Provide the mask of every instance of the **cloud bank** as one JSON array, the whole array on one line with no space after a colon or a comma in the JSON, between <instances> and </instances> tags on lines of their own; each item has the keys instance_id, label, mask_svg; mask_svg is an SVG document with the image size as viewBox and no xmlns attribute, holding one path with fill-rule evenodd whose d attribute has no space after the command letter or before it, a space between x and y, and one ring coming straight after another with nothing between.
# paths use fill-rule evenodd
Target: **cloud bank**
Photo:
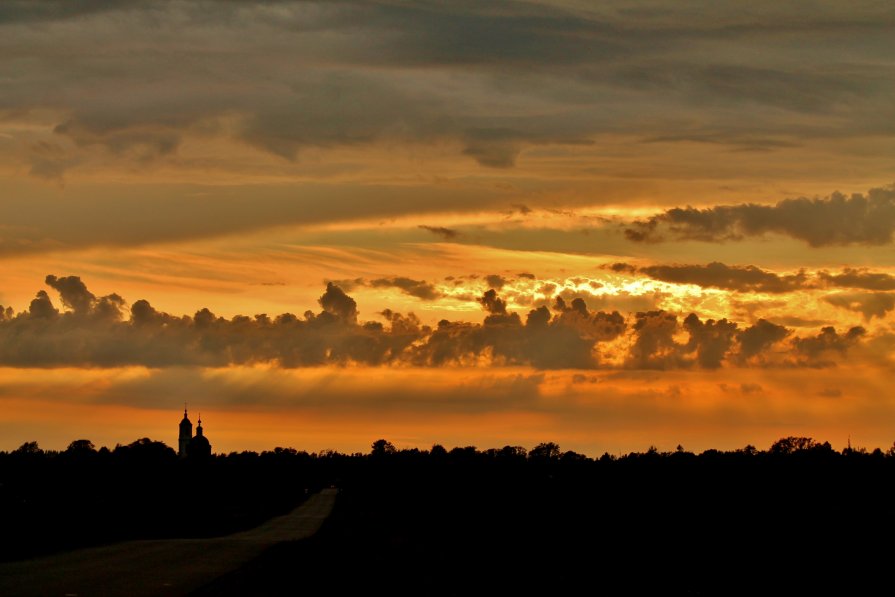
<instances>
[{"instance_id":1,"label":"cloud bank","mask_svg":"<svg viewBox=\"0 0 895 597\"><path fill-rule=\"evenodd\" d=\"M847 197L839 192L824 198L807 198L785 199L773 205L745 204L704 208L674 208L644 220L635 222L625 230L626 237L633 242L662 242L670 240L693 240L707 242L731 241L772 233L787 235L804 242L813 247L844 245L881 245L890 243L895 229L895 186L872 189L865 194L856 193Z\"/></svg>"},{"instance_id":2,"label":"cloud bank","mask_svg":"<svg viewBox=\"0 0 895 597\"><path fill-rule=\"evenodd\" d=\"M138 300L129 306L119 294L96 297L78 276L47 276L46 283L58 293L64 309L57 308L47 291L40 290L25 311L16 314L12 308L0 308L0 365L18 367L112 367L134 365L153 367L187 366L220 367L266 363L286 368L352 364L427 367L475 365L482 366L530 366L543 369L631 368L635 369L718 368L726 364L742 366L827 366L844 359L868 332L856 326L841 334L831 327L824 327L817 336L794 337L791 330L762 319L747 327L726 319L704 319L692 312L681 321L676 314L660 310L638 312L625 316L618 312L591 311L580 296L568 302L558 295L551 309L545 306L530 310L523 320L491 287L477 299L486 314L482 323L442 320L434 328L421 323L414 314L403 314L387 309L378 314L383 321L360 321L357 302L336 284L329 282L318 301L320 311L306 310L301 317L292 314L219 317L206 308L190 316L176 316L156 310L147 300Z\"/></svg>"}]
</instances>

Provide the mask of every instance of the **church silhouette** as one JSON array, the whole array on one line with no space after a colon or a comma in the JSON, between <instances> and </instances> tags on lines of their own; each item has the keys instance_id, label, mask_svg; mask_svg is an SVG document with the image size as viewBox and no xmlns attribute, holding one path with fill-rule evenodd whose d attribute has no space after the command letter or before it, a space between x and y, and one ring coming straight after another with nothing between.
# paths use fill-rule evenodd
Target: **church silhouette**
<instances>
[{"instance_id":1,"label":"church silhouette","mask_svg":"<svg viewBox=\"0 0 895 597\"><path fill-rule=\"evenodd\" d=\"M201 413L197 421L196 436L192 435L192 422L189 420L186 406L185 405L183 418L179 426L179 441L178 456L182 458L199 459L211 457L211 446L209 441L204 435L201 420Z\"/></svg>"}]
</instances>

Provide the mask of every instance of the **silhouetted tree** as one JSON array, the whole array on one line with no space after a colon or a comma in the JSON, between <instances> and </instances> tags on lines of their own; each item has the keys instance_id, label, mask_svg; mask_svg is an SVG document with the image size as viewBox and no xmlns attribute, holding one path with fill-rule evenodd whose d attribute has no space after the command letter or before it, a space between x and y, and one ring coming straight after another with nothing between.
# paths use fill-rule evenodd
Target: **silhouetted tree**
<instances>
[{"instance_id":1,"label":"silhouetted tree","mask_svg":"<svg viewBox=\"0 0 895 597\"><path fill-rule=\"evenodd\" d=\"M374 441L371 447L371 455L374 457L381 457L387 455L395 454L397 451L393 444L384 439Z\"/></svg>"},{"instance_id":2,"label":"silhouetted tree","mask_svg":"<svg viewBox=\"0 0 895 597\"><path fill-rule=\"evenodd\" d=\"M812 449L818 444L810 437L803 437L789 436L780 439L773 443L768 451L772 454L791 454L800 451Z\"/></svg>"},{"instance_id":3,"label":"silhouetted tree","mask_svg":"<svg viewBox=\"0 0 895 597\"><path fill-rule=\"evenodd\" d=\"M590 459L586 455L578 453L570 450L562 453L560 460L565 463L572 462L584 462Z\"/></svg>"},{"instance_id":4,"label":"silhouetted tree","mask_svg":"<svg viewBox=\"0 0 895 597\"><path fill-rule=\"evenodd\" d=\"M23 443L20 447L13 451L13 454L24 455L40 455L44 453L44 452L39 446L37 441L29 441Z\"/></svg>"},{"instance_id":5,"label":"silhouetted tree","mask_svg":"<svg viewBox=\"0 0 895 597\"><path fill-rule=\"evenodd\" d=\"M85 439L78 439L80 440L75 440L70 443L65 452L70 454L77 453L95 452L95 447L92 441Z\"/></svg>"},{"instance_id":6,"label":"silhouetted tree","mask_svg":"<svg viewBox=\"0 0 895 597\"><path fill-rule=\"evenodd\" d=\"M500 449L497 454L501 459L515 461L524 461L527 456L527 450L521 446L511 446L507 445Z\"/></svg>"},{"instance_id":7,"label":"silhouetted tree","mask_svg":"<svg viewBox=\"0 0 895 597\"><path fill-rule=\"evenodd\" d=\"M125 446L117 445L113 454L126 460L136 462L159 465L176 459L176 452L171 448L162 442L143 437Z\"/></svg>"},{"instance_id":8,"label":"silhouetted tree","mask_svg":"<svg viewBox=\"0 0 895 597\"><path fill-rule=\"evenodd\" d=\"M559 459L561 454L560 446L558 444L551 442L544 443L541 443L534 447L528 454L529 459L535 461L546 461Z\"/></svg>"}]
</instances>

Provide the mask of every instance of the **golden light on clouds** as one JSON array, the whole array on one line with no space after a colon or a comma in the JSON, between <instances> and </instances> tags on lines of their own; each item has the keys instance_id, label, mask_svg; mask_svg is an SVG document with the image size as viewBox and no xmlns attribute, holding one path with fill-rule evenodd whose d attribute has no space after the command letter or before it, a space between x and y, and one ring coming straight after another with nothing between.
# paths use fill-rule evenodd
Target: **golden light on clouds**
<instances>
[{"instance_id":1,"label":"golden light on clouds","mask_svg":"<svg viewBox=\"0 0 895 597\"><path fill-rule=\"evenodd\" d=\"M176 3L162 8L126 3L47 10L25 2L0 12L0 256L0 399L4 404L2 450L33 439L57 448L82 435L102 444L164 437L182 402L207 403L209 431L219 450L271 448L364 450L380 436L403 446L530 444L548 440L592 455L649 446L739 447L800 433L841 444L842 436L887 446L892 397L885 383L895 355L895 203L890 14L874 2L817 6L809 15L798 7L760 1L744 13L721 4L653 11L626 0L594 8L546 1L494 7L367 3Z\"/></svg>"}]
</instances>

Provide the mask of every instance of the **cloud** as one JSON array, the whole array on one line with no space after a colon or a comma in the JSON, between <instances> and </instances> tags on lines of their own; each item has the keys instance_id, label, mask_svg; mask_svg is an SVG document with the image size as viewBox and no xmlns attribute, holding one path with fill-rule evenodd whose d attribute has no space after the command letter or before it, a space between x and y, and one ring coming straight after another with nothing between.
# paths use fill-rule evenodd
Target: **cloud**
<instances>
[{"instance_id":1,"label":"cloud","mask_svg":"<svg viewBox=\"0 0 895 597\"><path fill-rule=\"evenodd\" d=\"M357 321L357 305L354 299L350 297L339 287L331 283L327 283L326 292L320 297L319 302L320 306L324 309L324 313L330 314L341 320L352 323Z\"/></svg>"},{"instance_id":2,"label":"cloud","mask_svg":"<svg viewBox=\"0 0 895 597\"><path fill-rule=\"evenodd\" d=\"M694 284L705 287L713 287L744 292L784 293L808 287L807 277L803 272L783 276L763 270L753 265L743 266L729 266L719 262L712 262L706 265L658 265L641 267L638 271L658 280L681 284Z\"/></svg>"},{"instance_id":3,"label":"cloud","mask_svg":"<svg viewBox=\"0 0 895 597\"><path fill-rule=\"evenodd\" d=\"M490 275L486 275L485 280L489 287L496 290L500 290L506 285L508 281L503 277L499 275L494 274Z\"/></svg>"},{"instance_id":4,"label":"cloud","mask_svg":"<svg viewBox=\"0 0 895 597\"><path fill-rule=\"evenodd\" d=\"M96 297L92 293L88 291L86 286L78 276L71 276L58 278L54 275L48 275L45 280L46 284L58 291L60 295L63 305L73 310L75 314L82 315L87 313L93 305Z\"/></svg>"},{"instance_id":5,"label":"cloud","mask_svg":"<svg viewBox=\"0 0 895 597\"><path fill-rule=\"evenodd\" d=\"M622 366L629 369L719 368L728 362L743 366L824 366L843 356L867 334L858 326L841 335L828 326L815 336L793 337L786 346L781 341L792 336L792 331L762 319L742 331L736 322L701 318L693 312L680 322L675 314L659 310L637 312L631 321L619 312L592 311L581 296L568 302L557 296L553 312L544 305L528 311L524 318L512 311L494 289L488 289L477 299L486 313L482 323L441 320L434 329L421 323L417 316L386 309L378 313L384 321L360 321L357 302L331 281L319 298L320 312L307 311L300 317L292 314L219 317L205 307L190 315L177 316L159 311L143 298L128 306L118 294L96 297L78 276L47 276L45 282L60 294L64 309L56 309L48 292L40 290L24 313L0 306L0 367L115 367L133 365L152 367L224 367L236 365L270 364L285 368L310 367L322 365L397 365L419 367L460 366L529 366L541 369L592 369Z\"/></svg>"},{"instance_id":6,"label":"cloud","mask_svg":"<svg viewBox=\"0 0 895 597\"><path fill-rule=\"evenodd\" d=\"M862 314L867 321L875 317L884 318L888 312L895 309L895 293L881 292L843 292L824 296L823 300L832 305Z\"/></svg>"},{"instance_id":7,"label":"cloud","mask_svg":"<svg viewBox=\"0 0 895 597\"><path fill-rule=\"evenodd\" d=\"M737 338L740 348L738 357L743 361L747 361L754 357L762 355L773 345L781 341L790 335L791 331L780 325L775 324L765 319L759 319L755 324L747 328L740 333Z\"/></svg>"},{"instance_id":8,"label":"cloud","mask_svg":"<svg viewBox=\"0 0 895 597\"><path fill-rule=\"evenodd\" d=\"M427 301L435 300L444 296L442 292L433 284L422 280L416 280L406 277L396 276L372 279L358 278L327 281L342 290L349 292L360 287L383 288L395 288L408 295Z\"/></svg>"},{"instance_id":9,"label":"cloud","mask_svg":"<svg viewBox=\"0 0 895 597\"><path fill-rule=\"evenodd\" d=\"M620 262L615 263L607 264L602 267L616 273L629 273L633 274L637 272L637 267L628 263Z\"/></svg>"},{"instance_id":10,"label":"cloud","mask_svg":"<svg viewBox=\"0 0 895 597\"><path fill-rule=\"evenodd\" d=\"M417 227L428 231L447 240L452 240L457 238L460 234L457 230L451 229L444 227L439 227L424 225L420 225Z\"/></svg>"},{"instance_id":11,"label":"cloud","mask_svg":"<svg viewBox=\"0 0 895 597\"><path fill-rule=\"evenodd\" d=\"M738 324L726 319L702 321L696 313L690 313L680 325L675 314L657 310L646 312L637 312L633 327L635 340L628 355L627 366L635 368L656 369L672 369L698 366L705 369L719 369L726 360L744 366L770 366L782 364L785 360L785 355L772 353L773 347L791 335L791 331L762 319L745 329L739 329ZM686 342L678 341L681 331L686 331L689 337Z\"/></svg>"},{"instance_id":12,"label":"cloud","mask_svg":"<svg viewBox=\"0 0 895 597\"><path fill-rule=\"evenodd\" d=\"M865 269L848 268L844 268L840 274L834 274L824 271L818 272L818 277L828 285L838 287L856 288L870 290L895 290L895 277L889 274L874 272L870 272Z\"/></svg>"},{"instance_id":13,"label":"cloud","mask_svg":"<svg viewBox=\"0 0 895 597\"><path fill-rule=\"evenodd\" d=\"M830 3L807 13L762 2L747 15L727 5L646 10L634 0L607 7L576 7L564 2L499 2L492 8L471 3L295 2L180 2L161 9L148 2L32 2L13 0L0 7L0 23L10 44L42 59L22 70L11 53L4 68L16 81L3 102L12 108L53 107L67 114L64 132L81 144L103 143L113 150L140 147L161 155L174 150L184 131L210 131L231 135L272 154L292 160L303 148L369 143L383 138L438 143L446 138L457 141L458 150L486 167L509 168L525 148L547 144L589 142L596 134L636 129L648 140L705 139L735 147L792 147L791 137L807 128L790 113L811 114L842 133L866 134L870 123L886 123L886 111L865 109L892 99L887 70L878 64L893 17L876 3L853 2L848 12ZM830 64L824 52L829 34L836 35L848 65ZM744 52L759 35L768 42L760 58ZM84 43L93 38L118 51L111 56ZM681 126L682 115L703 114L700 125ZM744 124L741 116L763 109L764 118ZM271 58L277 54L297 57L288 65ZM225 115L238 120L229 127L214 122ZM154 53L134 52L154 39ZM646 126L640 116L646 111L658 115ZM45 94L57 82L65 93ZM65 60L78 47L80 61ZM808 131L818 136L825 130L817 124Z\"/></svg>"},{"instance_id":14,"label":"cloud","mask_svg":"<svg viewBox=\"0 0 895 597\"><path fill-rule=\"evenodd\" d=\"M701 368L714 369L719 368L732 345L737 334L737 324L723 319L717 321L710 319L705 322L700 321L697 315L692 313L684 319L683 326L690 334L690 338L686 348L690 352L695 351L697 362Z\"/></svg>"},{"instance_id":15,"label":"cloud","mask_svg":"<svg viewBox=\"0 0 895 597\"><path fill-rule=\"evenodd\" d=\"M788 315L778 316L769 318L769 322L782 326L799 327L814 328L821 327L829 324L829 321L820 319L811 319Z\"/></svg>"},{"instance_id":16,"label":"cloud","mask_svg":"<svg viewBox=\"0 0 895 597\"><path fill-rule=\"evenodd\" d=\"M865 328L858 326L853 327L843 334L839 334L832 325L823 328L815 337L795 338L791 342L802 363L814 366L829 366L834 365L836 361L830 359L840 358L866 334Z\"/></svg>"},{"instance_id":17,"label":"cloud","mask_svg":"<svg viewBox=\"0 0 895 597\"><path fill-rule=\"evenodd\" d=\"M675 315L660 310L636 313L634 323L632 327L635 333L635 341L630 351L629 364L634 367L647 369L656 368L660 369L677 367L682 365L683 361L680 357L680 345L676 343L674 337L678 330L678 322Z\"/></svg>"},{"instance_id":18,"label":"cloud","mask_svg":"<svg viewBox=\"0 0 895 597\"><path fill-rule=\"evenodd\" d=\"M484 293L478 300L486 311L492 315L507 315L507 307L506 302L498 297L496 291L492 288Z\"/></svg>"},{"instance_id":19,"label":"cloud","mask_svg":"<svg viewBox=\"0 0 895 597\"><path fill-rule=\"evenodd\" d=\"M50 246L127 245L217 235L276 226L450 212L477 212L517 205L530 209L619 202L636 190L637 202L665 180L706 181L703 165L688 154L650 176L619 176L668 159L666 143L712 143L720 172L741 171L742 155L725 155L725 150L786 151L814 177L820 150L853 179L879 177L881 157L869 164L855 147L871 155L895 128L893 87L886 62L892 17L878 2L850 2L847 10L831 1L806 12L763 0L745 12L728 4L647 8L638 0L597 7L560 1L475 3L206 1L154 2L83 2L11 0L0 5L0 117L27 131L21 141L0 146L13 171L67 183L66 196L2 193L8 224L31 228L43 245L17 237L0 248L35 251ZM833 234L831 242L879 242L870 229ZM507 168L530 159L536 166L524 179L478 168ZM195 200L191 184L215 195L216 218L207 218L208 200ZM118 182L134 177L150 183L142 190L127 184L129 201L121 201ZM450 241L458 231L440 225L425 228ZM560 230L569 246L592 244ZM349 172L353 182L342 187L330 178ZM392 169L377 166L398 156L410 156ZM759 38L766 42L760 55L748 51ZM658 237L632 225L632 237ZM611 192L580 193L579 183ZM831 36L839 43L836 60L829 57ZM817 226L804 234L827 243ZM579 169L600 155L601 167ZM209 191L217 173L228 179ZM770 169L755 164L764 179ZM532 238L548 234L530 228ZM636 178L636 183L605 182Z\"/></svg>"},{"instance_id":20,"label":"cloud","mask_svg":"<svg viewBox=\"0 0 895 597\"><path fill-rule=\"evenodd\" d=\"M376 288L383 288L392 287L397 288L406 294L427 301L432 301L442 297L443 293L436 288L433 284L420 280L415 280L404 277L395 277L370 280L367 285Z\"/></svg>"},{"instance_id":21,"label":"cloud","mask_svg":"<svg viewBox=\"0 0 895 597\"><path fill-rule=\"evenodd\" d=\"M779 294L802 290L813 290L823 288L855 288L871 290L895 290L895 276L885 273L873 272L866 269L845 268L838 274L823 270L812 274L801 270L795 274L780 274L762 269L753 265L740 266L734 265L730 266L720 262L711 262L705 265L691 264L661 264L639 267L624 263L614 263L603 267L617 273L644 274L654 279L677 284L692 284L704 287L711 287L740 292L757 292ZM832 296L836 297L870 297L869 293ZM842 298L835 298L827 302L841 306L845 306ZM876 296L876 305L884 305L887 299Z\"/></svg>"},{"instance_id":22,"label":"cloud","mask_svg":"<svg viewBox=\"0 0 895 597\"><path fill-rule=\"evenodd\" d=\"M881 245L890 243L895 226L895 186L871 189L867 194L853 194L849 197L837 192L826 198L810 198L785 199L773 205L745 204L698 209L693 207L673 208L646 220L633 223L625 232L628 239L637 242L661 242L667 240L695 240L709 242L723 242L772 233L784 234L803 241L813 247L859 244L864 245Z\"/></svg>"}]
</instances>

